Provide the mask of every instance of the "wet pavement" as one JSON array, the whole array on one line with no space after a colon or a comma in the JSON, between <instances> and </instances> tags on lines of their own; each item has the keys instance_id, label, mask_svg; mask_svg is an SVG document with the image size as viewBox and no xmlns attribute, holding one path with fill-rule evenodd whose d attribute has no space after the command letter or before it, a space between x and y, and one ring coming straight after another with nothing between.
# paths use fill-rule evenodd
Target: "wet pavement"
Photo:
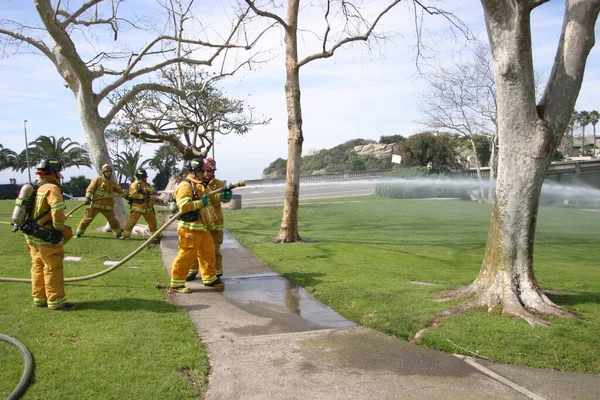
<instances>
[{"instance_id":1,"label":"wet pavement","mask_svg":"<svg viewBox=\"0 0 600 400\"><path fill-rule=\"evenodd\" d=\"M214 289L203 286L200 281L187 282L193 293L173 295L173 300L186 309L197 330L199 338L206 346L211 366L207 399L502 399L600 399L600 375L570 374L524 367L511 366L458 357L412 344L353 323L318 301L303 289L290 283L238 244L227 232L222 249L224 259L225 289ZM161 245L165 265L168 270L177 252L176 227L171 227Z\"/></svg>"}]
</instances>

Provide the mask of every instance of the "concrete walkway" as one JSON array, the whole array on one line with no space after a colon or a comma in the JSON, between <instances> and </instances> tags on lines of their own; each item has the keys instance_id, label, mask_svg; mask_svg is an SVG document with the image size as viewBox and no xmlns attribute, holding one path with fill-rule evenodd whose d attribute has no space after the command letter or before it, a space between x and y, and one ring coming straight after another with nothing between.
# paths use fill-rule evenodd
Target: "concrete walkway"
<instances>
[{"instance_id":1,"label":"concrete walkway","mask_svg":"<svg viewBox=\"0 0 600 400\"><path fill-rule=\"evenodd\" d=\"M319 302L303 289L294 286L239 245L227 232L222 249L224 257L225 289L206 288L199 281L187 282L193 293L173 295L174 301L186 309L197 330L200 339L206 346L211 365L207 399L269 399L378 399L596 399L600 398L600 376L570 373L499 364L455 356L412 344L354 324ZM174 225L167 233L161 245L164 263L168 270L177 252L177 237Z\"/></svg>"}]
</instances>

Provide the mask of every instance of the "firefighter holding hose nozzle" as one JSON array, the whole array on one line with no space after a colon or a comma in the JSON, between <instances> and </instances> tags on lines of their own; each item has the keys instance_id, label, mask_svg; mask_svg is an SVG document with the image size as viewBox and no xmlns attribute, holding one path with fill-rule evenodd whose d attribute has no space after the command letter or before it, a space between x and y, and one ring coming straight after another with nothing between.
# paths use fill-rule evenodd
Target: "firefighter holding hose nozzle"
<instances>
[{"instance_id":1,"label":"firefighter holding hose nozzle","mask_svg":"<svg viewBox=\"0 0 600 400\"><path fill-rule=\"evenodd\" d=\"M232 190L226 190L208 197L209 189L202 184L202 178L204 162L204 158L193 158L185 164L190 174L176 187L174 195L178 209L184 212L180 217L178 223L178 253L172 265L171 279L169 291L175 293L191 293L190 289L184 286L191 266L199 264L201 272L202 280L205 286L216 287L221 287L225 285L218 276L215 264L215 250L213 238L209 230L209 224L203 211L210 204L216 204L232 198Z\"/></svg>"},{"instance_id":2,"label":"firefighter holding hose nozzle","mask_svg":"<svg viewBox=\"0 0 600 400\"><path fill-rule=\"evenodd\" d=\"M208 225L208 227L214 242L215 252L215 264L217 272L217 276L221 278L223 274L222 254L220 248L223 241L223 233L224 223L223 212L221 207L221 203L227 203L231 201L231 197L228 195L222 197L221 202L212 202L206 207L201 210L201 212ZM205 158L202 170L202 184L208 191L212 191L226 187L225 183L214 176L217 169L215 160L211 158ZM196 263L191 269L185 281L190 281L195 280L199 271L199 267ZM233 193L228 190L228 194Z\"/></svg>"}]
</instances>

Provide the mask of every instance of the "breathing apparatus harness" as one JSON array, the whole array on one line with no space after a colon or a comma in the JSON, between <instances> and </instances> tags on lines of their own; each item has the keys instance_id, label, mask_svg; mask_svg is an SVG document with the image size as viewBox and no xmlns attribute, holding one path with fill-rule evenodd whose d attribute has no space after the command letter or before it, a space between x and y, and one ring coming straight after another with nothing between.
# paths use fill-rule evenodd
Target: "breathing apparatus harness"
<instances>
[{"instance_id":1,"label":"breathing apparatus harness","mask_svg":"<svg viewBox=\"0 0 600 400\"><path fill-rule=\"evenodd\" d=\"M53 229L47 229L36 222L51 212L51 206L34 219L32 217L34 210L34 201L37 194L37 190L44 184L52 184L58 186L53 182L48 180L44 180L39 182L24 185L21 190L11 218L13 227L12 232L16 232L20 230L26 234L50 243L55 244L60 243L63 238L63 232Z\"/></svg>"},{"instance_id":2,"label":"breathing apparatus harness","mask_svg":"<svg viewBox=\"0 0 600 400\"><path fill-rule=\"evenodd\" d=\"M124 198L128 203L131 209L133 203L140 204L142 204L147 201L149 196L146 195L143 190L141 184L142 183L138 181L137 188L137 192L141 194L144 194L144 198L140 199L133 198L129 196L129 192Z\"/></svg>"},{"instance_id":3,"label":"breathing apparatus harness","mask_svg":"<svg viewBox=\"0 0 600 400\"><path fill-rule=\"evenodd\" d=\"M186 222L190 222L197 221L200 217L200 215L199 210L195 210L190 212L182 213L181 215L178 219L181 221ZM194 184L191 180L186 178L181 182L186 182L191 186L192 192L192 200L198 200L199 198ZM172 201L175 201L174 197Z\"/></svg>"}]
</instances>

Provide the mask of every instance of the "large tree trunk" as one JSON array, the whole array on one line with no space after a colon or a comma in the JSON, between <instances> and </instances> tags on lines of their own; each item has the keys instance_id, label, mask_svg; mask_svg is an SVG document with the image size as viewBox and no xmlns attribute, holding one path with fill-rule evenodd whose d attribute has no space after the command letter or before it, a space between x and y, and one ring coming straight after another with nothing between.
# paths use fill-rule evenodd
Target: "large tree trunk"
<instances>
[{"instance_id":1,"label":"large tree trunk","mask_svg":"<svg viewBox=\"0 0 600 400\"><path fill-rule=\"evenodd\" d=\"M91 160L99 174L103 164L111 162L104 134L106 128L108 124L100 115L98 110L99 105L93 90L92 74L80 61L75 49L54 42L52 49L52 60L57 70L73 93L75 97ZM114 204L115 216L123 227L128 215L123 200L115 199ZM112 179L116 182L116 173L113 173ZM77 71L74 66L80 67ZM109 231L108 225L104 228ZM65 42L72 45L70 41Z\"/></svg>"},{"instance_id":2,"label":"large tree trunk","mask_svg":"<svg viewBox=\"0 0 600 400\"><path fill-rule=\"evenodd\" d=\"M287 243L301 240L298 231L298 219L300 176L300 166L303 140L301 106L301 96L299 74L297 40L297 23L299 0L290 0L288 7L288 18L285 38L286 56L286 82L285 87L288 118L288 155L286 177L286 186L282 219L279 233L274 241Z\"/></svg>"},{"instance_id":3,"label":"large tree trunk","mask_svg":"<svg viewBox=\"0 0 600 400\"><path fill-rule=\"evenodd\" d=\"M101 166L107 163L111 165L111 162L104 134L106 127L105 123L98 113L97 108L87 106L85 102L78 99L85 96L77 95L78 101L78 105L80 116L84 130L90 156L98 174L101 174ZM123 228L128 216L124 201L117 197L114 201L114 208L115 216ZM118 183L116 179L117 175L114 171L111 179ZM110 228L108 224L104 227L107 232Z\"/></svg>"},{"instance_id":4,"label":"large tree trunk","mask_svg":"<svg viewBox=\"0 0 600 400\"><path fill-rule=\"evenodd\" d=\"M552 157L562 138L580 89L587 56L594 42L593 31L600 6L600 1L568 0L563 29L552 74L542 100L536 107L530 29L530 14L532 9L544 2L536 0L513 2L505 0L482 0L493 56L498 112L499 164L495 199L484 260L479 275L469 288L459 293L475 293L477 298L448 312L460 311L473 306L485 306L490 310L500 305L504 312L520 316L531 324L546 323L533 313L572 316L559 308L542 293L535 278L533 266L534 238L540 193L544 178Z\"/></svg>"}]
</instances>

